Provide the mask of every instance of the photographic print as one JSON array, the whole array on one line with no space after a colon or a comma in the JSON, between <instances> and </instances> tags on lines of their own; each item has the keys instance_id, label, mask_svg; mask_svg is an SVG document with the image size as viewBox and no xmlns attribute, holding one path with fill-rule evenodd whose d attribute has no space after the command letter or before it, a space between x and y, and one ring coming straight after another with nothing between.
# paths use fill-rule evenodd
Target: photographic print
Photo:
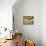
<instances>
[{"instance_id":1,"label":"photographic print","mask_svg":"<svg viewBox=\"0 0 46 46\"><path fill-rule=\"evenodd\" d=\"M30 25L34 24L34 16L23 16L23 24L26 25Z\"/></svg>"}]
</instances>

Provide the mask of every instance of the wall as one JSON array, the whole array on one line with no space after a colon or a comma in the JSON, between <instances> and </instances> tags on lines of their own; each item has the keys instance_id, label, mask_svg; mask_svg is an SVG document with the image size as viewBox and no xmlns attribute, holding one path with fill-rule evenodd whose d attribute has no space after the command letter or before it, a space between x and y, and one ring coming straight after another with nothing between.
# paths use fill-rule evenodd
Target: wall
<instances>
[{"instance_id":1,"label":"wall","mask_svg":"<svg viewBox=\"0 0 46 46\"><path fill-rule=\"evenodd\" d=\"M34 40L36 44L36 46L41 46L41 18L40 20L41 16L41 0L23 0L16 8L16 5L14 5L14 9L12 9L16 11L14 11L14 15L15 19L14 17L15 21L14 24L15 22L15 29L19 31L17 32L22 32L23 33L23 37L26 38ZM34 16L34 24L32 25L24 25L23 22L23 16Z\"/></svg>"},{"instance_id":2,"label":"wall","mask_svg":"<svg viewBox=\"0 0 46 46\"><path fill-rule=\"evenodd\" d=\"M41 3L41 37L42 39L41 38L42 42L42 46L46 46L46 0L42 0Z\"/></svg>"},{"instance_id":3,"label":"wall","mask_svg":"<svg viewBox=\"0 0 46 46\"><path fill-rule=\"evenodd\" d=\"M6 28L12 29L12 7L16 1L17 0L0 0L0 27L8 27Z\"/></svg>"}]
</instances>

